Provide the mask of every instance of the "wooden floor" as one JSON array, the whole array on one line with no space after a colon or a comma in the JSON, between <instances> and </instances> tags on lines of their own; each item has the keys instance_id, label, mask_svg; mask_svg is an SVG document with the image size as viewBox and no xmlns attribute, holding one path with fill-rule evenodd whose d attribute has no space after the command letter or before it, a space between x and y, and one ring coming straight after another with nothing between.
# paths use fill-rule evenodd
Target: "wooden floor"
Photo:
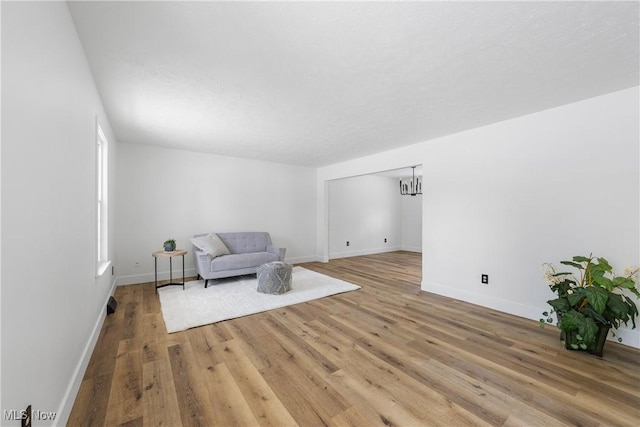
<instances>
[{"instance_id":1,"label":"wooden floor","mask_svg":"<svg viewBox=\"0 0 640 427\"><path fill-rule=\"evenodd\" d=\"M640 351L609 341L603 358L562 349L555 326L541 330L536 322L420 291L421 261L419 253L397 252L306 264L302 266L363 286L360 290L173 334L167 334L152 284L117 287L118 310L106 320L68 422L72 426L258 426L343 426L464 426L468 425L551 426L640 425Z\"/></svg>"}]
</instances>

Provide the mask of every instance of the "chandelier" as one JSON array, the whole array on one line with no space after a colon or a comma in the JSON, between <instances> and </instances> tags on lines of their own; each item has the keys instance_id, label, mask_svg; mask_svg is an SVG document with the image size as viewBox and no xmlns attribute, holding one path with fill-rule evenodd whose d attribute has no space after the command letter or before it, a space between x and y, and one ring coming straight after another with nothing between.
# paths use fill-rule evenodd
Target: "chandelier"
<instances>
[{"instance_id":1,"label":"chandelier","mask_svg":"<svg viewBox=\"0 0 640 427\"><path fill-rule=\"evenodd\" d=\"M413 175L411 179L407 178L400 178L400 195L406 195L415 196L422 193L422 177L415 177L415 170L416 166L412 166L412 175Z\"/></svg>"}]
</instances>

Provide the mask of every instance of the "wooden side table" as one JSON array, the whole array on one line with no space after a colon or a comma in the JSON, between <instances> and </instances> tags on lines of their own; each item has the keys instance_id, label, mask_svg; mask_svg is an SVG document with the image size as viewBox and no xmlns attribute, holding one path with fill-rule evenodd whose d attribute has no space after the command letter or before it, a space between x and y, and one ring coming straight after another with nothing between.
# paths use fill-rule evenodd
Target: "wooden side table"
<instances>
[{"instance_id":1,"label":"wooden side table","mask_svg":"<svg viewBox=\"0 0 640 427\"><path fill-rule=\"evenodd\" d=\"M154 258L155 270L155 280L156 294L158 288L175 285L181 285L185 290L185 280L184 259L184 255L188 252L185 250L178 249L170 252L164 251L157 251L152 254ZM157 271L157 258L169 258L170 262L170 279L169 283L158 286ZM182 283L174 283L172 273L172 258L182 256Z\"/></svg>"}]
</instances>

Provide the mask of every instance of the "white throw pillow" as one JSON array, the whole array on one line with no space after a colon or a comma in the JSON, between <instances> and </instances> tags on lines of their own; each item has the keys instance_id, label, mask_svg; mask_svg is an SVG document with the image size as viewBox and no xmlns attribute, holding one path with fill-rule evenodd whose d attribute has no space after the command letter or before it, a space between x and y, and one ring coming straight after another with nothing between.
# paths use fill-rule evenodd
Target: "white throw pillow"
<instances>
[{"instance_id":1,"label":"white throw pillow","mask_svg":"<svg viewBox=\"0 0 640 427\"><path fill-rule=\"evenodd\" d=\"M214 232L206 236L195 237L190 240L194 246L210 255L213 258L223 255L230 254L230 252L226 246L222 241Z\"/></svg>"}]
</instances>

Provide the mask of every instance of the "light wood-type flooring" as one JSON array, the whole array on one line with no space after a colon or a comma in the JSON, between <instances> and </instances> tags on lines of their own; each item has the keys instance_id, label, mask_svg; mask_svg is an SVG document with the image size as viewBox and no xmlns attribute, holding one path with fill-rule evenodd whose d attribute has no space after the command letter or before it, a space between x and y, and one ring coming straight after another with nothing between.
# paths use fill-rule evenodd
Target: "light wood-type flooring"
<instances>
[{"instance_id":1,"label":"light wood-type flooring","mask_svg":"<svg viewBox=\"0 0 640 427\"><path fill-rule=\"evenodd\" d=\"M302 266L363 286L360 290L168 335L152 283L116 288L117 312L107 317L69 419L70 426L394 426L456 426L479 425L508 426L557 426L640 425L640 351L609 341L603 358L563 349L555 327L539 328L537 322L421 291L421 256L410 252L389 253L333 260L328 263L307 263ZM530 286L546 286L542 281Z\"/></svg>"}]
</instances>

